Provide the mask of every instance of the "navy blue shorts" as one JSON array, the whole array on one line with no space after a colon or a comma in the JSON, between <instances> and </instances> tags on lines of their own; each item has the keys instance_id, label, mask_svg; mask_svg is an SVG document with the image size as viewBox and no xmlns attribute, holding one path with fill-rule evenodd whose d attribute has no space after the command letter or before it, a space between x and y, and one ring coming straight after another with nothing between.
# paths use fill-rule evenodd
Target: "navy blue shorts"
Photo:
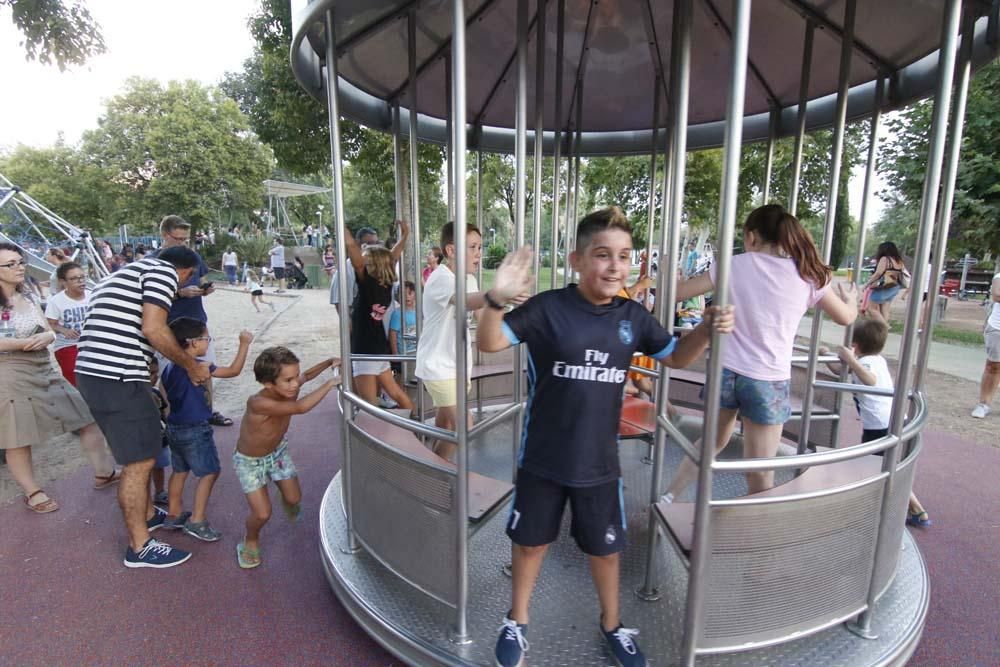
<instances>
[{"instance_id":1,"label":"navy blue shorts","mask_svg":"<svg viewBox=\"0 0 1000 667\"><path fill-rule=\"evenodd\" d=\"M569 487L533 474L523 469L518 469L514 498L506 530L507 534L514 543L523 546L540 546L550 544L557 539L566 502L570 503L572 513L571 534L581 550L590 556L605 556L620 552L626 548L626 523L620 479L594 486L584 487Z\"/></svg>"},{"instance_id":2,"label":"navy blue shorts","mask_svg":"<svg viewBox=\"0 0 1000 667\"><path fill-rule=\"evenodd\" d=\"M167 434L171 455L171 466L175 472L183 473L190 472L199 477L220 473L221 467L216 446L215 447L213 428L206 422L190 425L179 425L167 424Z\"/></svg>"}]
</instances>

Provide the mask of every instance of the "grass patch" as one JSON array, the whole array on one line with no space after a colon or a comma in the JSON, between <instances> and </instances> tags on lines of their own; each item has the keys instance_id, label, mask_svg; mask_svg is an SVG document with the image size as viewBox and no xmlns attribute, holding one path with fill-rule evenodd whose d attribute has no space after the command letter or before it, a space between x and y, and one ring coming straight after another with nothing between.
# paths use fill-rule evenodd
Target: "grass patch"
<instances>
[{"instance_id":1,"label":"grass patch","mask_svg":"<svg viewBox=\"0 0 1000 667\"><path fill-rule=\"evenodd\" d=\"M947 327L940 325L936 325L933 331L932 340L936 342L965 345L970 346L984 346L984 337L981 332L960 330ZM903 334L903 321L894 319L890 321L890 333Z\"/></svg>"}]
</instances>

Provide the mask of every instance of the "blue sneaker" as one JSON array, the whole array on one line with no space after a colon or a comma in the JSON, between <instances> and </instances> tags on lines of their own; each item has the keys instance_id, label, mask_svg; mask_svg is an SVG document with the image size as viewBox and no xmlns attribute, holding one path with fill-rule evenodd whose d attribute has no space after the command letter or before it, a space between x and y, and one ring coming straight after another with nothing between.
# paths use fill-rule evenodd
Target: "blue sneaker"
<instances>
[{"instance_id":1,"label":"blue sneaker","mask_svg":"<svg viewBox=\"0 0 1000 667\"><path fill-rule=\"evenodd\" d=\"M601 629L617 665L624 667L645 667L646 661L634 638L640 632L636 629L625 628L621 625L611 631L605 631L602 624Z\"/></svg>"},{"instance_id":2,"label":"blue sneaker","mask_svg":"<svg viewBox=\"0 0 1000 667\"><path fill-rule=\"evenodd\" d=\"M506 616L500 629L500 635L497 641L495 651L495 667L520 667L523 663L524 653L528 651L529 645L524 635L528 626L519 624Z\"/></svg>"},{"instance_id":3,"label":"blue sneaker","mask_svg":"<svg viewBox=\"0 0 1000 667\"><path fill-rule=\"evenodd\" d=\"M130 547L127 549L123 564L129 568L141 568L145 567L156 568L169 568L180 564L186 561L191 557L191 553L174 548L167 544L150 538L137 553Z\"/></svg>"},{"instance_id":4,"label":"blue sneaker","mask_svg":"<svg viewBox=\"0 0 1000 667\"><path fill-rule=\"evenodd\" d=\"M154 516L146 521L148 532L152 532L162 527L163 527L168 515L166 511L158 507L154 507Z\"/></svg>"}]
</instances>

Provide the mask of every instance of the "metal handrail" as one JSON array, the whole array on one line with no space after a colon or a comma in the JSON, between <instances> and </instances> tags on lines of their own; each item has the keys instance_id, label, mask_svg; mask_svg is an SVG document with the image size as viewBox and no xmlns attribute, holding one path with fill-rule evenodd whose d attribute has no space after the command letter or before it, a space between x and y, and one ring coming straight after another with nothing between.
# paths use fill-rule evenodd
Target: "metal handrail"
<instances>
[{"instance_id":1,"label":"metal handrail","mask_svg":"<svg viewBox=\"0 0 1000 667\"><path fill-rule=\"evenodd\" d=\"M915 407L914 417L903 428L899 436L891 434L869 442L829 451L772 458L756 458L733 461L716 461L712 463L713 470L731 472L746 472L810 467L835 463L885 451L899 443L908 441L917 435L923 427L927 420L926 400L922 393L918 392L911 399Z\"/></svg>"},{"instance_id":2,"label":"metal handrail","mask_svg":"<svg viewBox=\"0 0 1000 667\"><path fill-rule=\"evenodd\" d=\"M409 431L415 433L440 440L455 443L456 439L454 432L446 430L403 417L383 408L370 404L360 396L350 391L341 391L342 395L353 405L361 411Z\"/></svg>"},{"instance_id":3,"label":"metal handrail","mask_svg":"<svg viewBox=\"0 0 1000 667\"><path fill-rule=\"evenodd\" d=\"M815 388L836 391L892 397L896 393L894 389L873 386L861 385L848 382L828 381L817 380L813 383Z\"/></svg>"},{"instance_id":4,"label":"metal handrail","mask_svg":"<svg viewBox=\"0 0 1000 667\"><path fill-rule=\"evenodd\" d=\"M662 414L659 414L656 420L658 425L667 431L668 435L678 444L687 456L693 460L696 464L700 464L700 453L696 450L694 446L680 430L677 426L672 423L669 419Z\"/></svg>"},{"instance_id":5,"label":"metal handrail","mask_svg":"<svg viewBox=\"0 0 1000 667\"><path fill-rule=\"evenodd\" d=\"M480 435L488 430L494 425L510 417L512 414L520 412L522 405L518 403L514 403L477 424L473 428L469 430L467 437L470 440Z\"/></svg>"}]
</instances>

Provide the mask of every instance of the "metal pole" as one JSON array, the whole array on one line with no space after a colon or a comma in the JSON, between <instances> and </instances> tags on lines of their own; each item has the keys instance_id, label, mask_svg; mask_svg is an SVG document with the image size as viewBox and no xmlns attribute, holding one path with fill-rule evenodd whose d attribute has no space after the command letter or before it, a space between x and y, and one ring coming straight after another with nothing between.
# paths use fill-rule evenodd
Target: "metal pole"
<instances>
[{"instance_id":1,"label":"metal pole","mask_svg":"<svg viewBox=\"0 0 1000 667\"><path fill-rule=\"evenodd\" d=\"M773 174L773 167L775 146L780 123L780 118L781 112L780 107L773 107L770 113L768 139L766 146L765 166L765 170L762 187L762 204L766 205L770 202L771 182Z\"/></svg>"},{"instance_id":2,"label":"metal pole","mask_svg":"<svg viewBox=\"0 0 1000 667\"><path fill-rule=\"evenodd\" d=\"M573 158L574 162L573 178L574 182L573 189L572 222L569 231L569 237L574 245L576 240L576 225L580 215L580 176L581 160L580 151L582 143L582 109L584 85L581 79L577 87L578 92L576 104L576 136L575 149ZM576 272L572 270L572 276L568 270L565 280L569 281L575 279ZM567 265L569 255L567 253Z\"/></svg>"},{"instance_id":3,"label":"metal pole","mask_svg":"<svg viewBox=\"0 0 1000 667\"><path fill-rule=\"evenodd\" d=\"M515 152L515 249L524 246L526 157L527 97L527 56L528 0L517 0L516 75ZM513 401L517 404L521 404L523 393L523 373L524 361L522 346L514 346L514 390ZM516 479L518 455L523 427L523 418L515 421L512 446L513 456L513 478Z\"/></svg>"},{"instance_id":4,"label":"metal pole","mask_svg":"<svg viewBox=\"0 0 1000 667\"><path fill-rule=\"evenodd\" d=\"M684 201L686 154L686 131L688 119L693 0L678 0L674 6L674 30L672 39L670 117L672 129L669 134L671 143L670 151L665 153L665 171L669 171L672 177L669 189L665 187L662 208L670 210L669 217L663 216L661 225L660 284L662 288L657 290L657 307L662 308L661 313L667 313L666 320L661 320L670 334L674 332L674 303L676 299L679 233L677 227L682 214ZM655 515L651 510L649 517L645 580L642 587L637 593L642 599L654 600L659 598L655 585L656 549L658 535ZM657 419L653 460L653 469L650 487L650 505L657 502L662 484L666 432ZM670 378L669 369L661 364L656 403L658 416L665 414ZM668 220L671 227L668 237L666 231ZM659 96L660 80L655 93ZM664 238L670 238L665 249ZM667 170L668 161L673 164Z\"/></svg>"},{"instance_id":5,"label":"metal pole","mask_svg":"<svg viewBox=\"0 0 1000 667\"><path fill-rule=\"evenodd\" d=\"M456 172L454 168L453 155L454 125L452 116L449 112L446 116L446 193L448 220L454 222L456 205L454 187ZM453 109L452 60L450 56L445 56L445 86L446 104L448 109Z\"/></svg>"},{"instance_id":6,"label":"metal pole","mask_svg":"<svg viewBox=\"0 0 1000 667\"><path fill-rule=\"evenodd\" d=\"M936 214L944 155L949 108L956 58L956 47L961 5L960 0L948 0L944 9L938 64L938 79L934 98L929 146L912 279L912 285L922 285L930 249L930 238ZM901 544L888 544L888 533L896 528L888 525L887 518L893 514L888 501L894 496L895 476L901 447L897 445L887 449L883 458L883 470L888 472L882 499L872 578L868 589L866 610L859 616L857 624L850 628L857 634L872 638L871 625L873 609L876 600L875 577L884 559L897 557ZM902 432L908 406L912 365L916 345L917 327L921 305L920 299L911 298L907 306L906 326L901 344L896 386L889 428L891 434L898 437Z\"/></svg>"},{"instance_id":7,"label":"metal pole","mask_svg":"<svg viewBox=\"0 0 1000 667\"><path fill-rule=\"evenodd\" d=\"M417 111L418 105L416 50L416 14L412 10L408 16L408 76L409 88L407 96L410 107L409 114L410 203L410 221L414 247L414 257L419 257L420 243L419 184L419 155ZM418 341L422 333L422 281L415 280L415 291L416 330ZM425 400L422 381L418 377L417 396L417 408L419 419L423 422L425 415Z\"/></svg>"},{"instance_id":8,"label":"metal pole","mask_svg":"<svg viewBox=\"0 0 1000 667\"><path fill-rule=\"evenodd\" d=\"M845 15L842 39L834 133L831 152L831 168L821 254L824 264L829 264L832 248L834 226L836 225L837 200L839 193L847 108L853 50L854 28L856 13L856 0L847 0L845 7ZM809 440L810 427L815 389L814 384L817 365L817 353L820 343L823 314L821 308L814 308L809 348L809 353L800 429L797 447L798 454L805 453ZM849 220L841 220L840 224L849 224Z\"/></svg>"},{"instance_id":9,"label":"metal pole","mask_svg":"<svg viewBox=\"0 0 1000 667\"><path fill-rule=\"evenodd\" d=\"M334 10L328 9L325 16L326 54L326 85L330 144L332 168L332 205L335 216L334 224L337 230L337 258L339 275L344 277L346 269L346 249L345 234L349 233L345 221L344 209L342 155L340 137L337 61ZM347 526L348 543L342 550L348 553L356 553L359 547L354 536L351 493L351 456L349 422L354 411L344 396L344 392L351 392L352 375L348 309L344 306L339 323L340 346L342 363L340 371L342 379L340 399L342 416L341 430L342 448L342 487ZM345 280L339 280L339 300L341 304L348 305L348 287Z\"/></svg>"},{"instance_id":10,"label":"metal pole","mask_svg":"<svg viewBox=\"0 0 1000 667\"><path fill-rule=\"evenodd\" d=\"M962 37L957 68L954 95L955 100L950 123L949 150L945 172L942 198L937 225L930 280L928 286L926 311L922 324L923 334L917 355L914 385L918 391L923 391L931 344L934 314L940 283L940 275L944 264L958 169L971 68L972 49L976 16L971 7L965 7L961 31ZM911 285L911 301L915 298L920 285L915 283Z\"/></svg>"},{"instance_id":11,"label":"metal pole","mask_svg":"<svg viewBox=\"0 0 1000 667\"><path fill-rule=\"evenodd\" d=\"M724 338L714 331L711 336L711 354L707 371L704 422L700 461L686 609L681 653L683 664L693 667L704 600L704 589L708 561L711 493L715 444L717 436ZM732 34L731 74L727 103L720 213L715 305L726 306L729 298L729 274L738 201L738 184L750 20L751 0L735 0ZM682 151L675 150L675 161Z\"/></svg>"},{"instance_id":12,"label":"metal pole","mask_svg":"<svg viewBox=\"0 0 1000 667\"><path fill-rule=\"evenodd\" d=\"M652 250L656 204L656 180L657 158L658 128L660 109L660 92L662 84L662 77L658 74L654 79L653 90L653 103L652 130L650 160L649 183L647 218L647 229L645 249L647 261L646 268L647 274L650 270L652 261Z\"/></svg>"},{"instance_id":13,"label":"metal pole","mask_svg":"<svg viewBox=\"0 0 1000 667\"><path fill-rule=\"evenodd\" d=\"M563 70L565 13L565 0L557 0L557 27L555 83L555 117L553 151L553 172L550 255L551 261L550 289L555 289L557 285L558 270L560 265L558 254L559 244L559 230L561 183L561 145L562 137L561 130L562 108ZM568 256L568 247L564 253Z\"/></svg>"},{"instance_id":14,"label":"metal pole","mask_svg":"<svg viewBox=\"0 0 1000 667\"><path fill-rule=\"evenodd\" d=\"M577 164L574 159L576 148L576 137L575 128L570 126L568 142L569 148L567 158L567 180L565 210L564 243L566 250L563 263L562 286L566 287L569 281L570 261L570 254L573 249L575 218L575 213L573 209L574 187L575 179L574 175Z\"/></svg>"},{"instance_id":15,"label":"metal pole","mask_svg":"<svg viewBox=\"0 0 1000 667\"><path fill-rule=\"evenodd\" d=\"M853 283L861 284L860 274L864 256L872 193L872 186L874 182L879 130L882 106L884 101L885 82L880 72L877 77L873 112L870 122L869 145L863 189L858 239L854 262ZM839 442L841 421L837 419L832 424L831 442L836 446ZM843 344L849 347L852 339L854 323L845 327ZM834 401L834 414L839 416L844 394L837 391ZM845 383L849 371L849 367L843 364L838 380Z\"/></svg>"},{"instance_id":16,"label":"metal pole","mask_svg":"<svg viewBox=\"0 0 1000 667\"><path fill-rule=\"evenodd\" d=\"M466 155L466 69L465 12L463 0L453 0L453 22L451 70L452 96L449 114L453 119L452 151L449 155L449 164L453 164L455 205L454 231L456 248L455 279L456 383L458 387L456 409L458 417L456 421L457 461L457 496L455 506L457 565L456 625L451 638L454 643L466 644L470 642L466 622L468 599L468 522L469 463L466 383L468 376L467 354L468 332L466 313L466 268L467 208L465 204L466 185L464 176Z\"/></svg>"},{"instance_id":17,"label":"metal pole","mask_svg":"<svg viewBox=\"0 0 1000 667\"><path fill-rule=\"evenodd\" d=\"M482 166L483 154L481 146L477 145L476 156L476 226L479 230L482 238L484 234L483 225L483 199ZM483 406L483 399L481 393L481 382L477 382L477 414L482 416ZM483 267L481 260L477 268L477 285L479 289L483 291L483 279L482 275ZM477 344L474 348L474 364L479 365L482 360L482 355ZM476 136L481 137L481 133Z\"/></svg>"},{"instance_id":18,"label":"metal pole","mask_svg":"<svg viewBox=\"0 0 1000 667\"><path fill-rule=\"evenodd\" d=\"M542 197L543 146L544 134L545 36L545 26L547 3L540 0L537 13L536 38L535 116L534 130L533 197L533 246L535 250L533 260L534 284L534 292L538 293L540 285L539 275L541 248L541 228L543 208Z\"/></svg>"},{"instance_id":19,"label":"metal pole","mask_svg":"<svg viewBox=\"0 0 1000 667\"><path fill-rule=\"evenodd\" d=\"M400 111L398 101L392 104L392 123L393 157L395 220L402 220L404 216L404 203L402 199L404 190L404 171L402 155L402 142L400 122ZM404 248L399 261L400 270L399 281L400 291L399 295L401 328L398 347L400 354L405 349L406 343L406 291L405 287L407 268L407 260L408 254ZM409 368L407 363L400 363L404 388L408 380ZM413 258L419 275L419 254L414 253Z\"/></svg>"},{"instance_id":20,"label":"metal pole","mask_svg":"<svg viewBox=\"0 0 1000 667\"><path fill-rule=\"evenodd\" d=\"M812 21L807 21L804 40L802 68L800 77L799 98L797 113L797 129L794 146L792 172L788 210L792 215L796 215L799 192L799 182L801 175L803 146L805 134L807 105L809 97L809 87L815 26Z\"/></svg>"}]
</instances>

